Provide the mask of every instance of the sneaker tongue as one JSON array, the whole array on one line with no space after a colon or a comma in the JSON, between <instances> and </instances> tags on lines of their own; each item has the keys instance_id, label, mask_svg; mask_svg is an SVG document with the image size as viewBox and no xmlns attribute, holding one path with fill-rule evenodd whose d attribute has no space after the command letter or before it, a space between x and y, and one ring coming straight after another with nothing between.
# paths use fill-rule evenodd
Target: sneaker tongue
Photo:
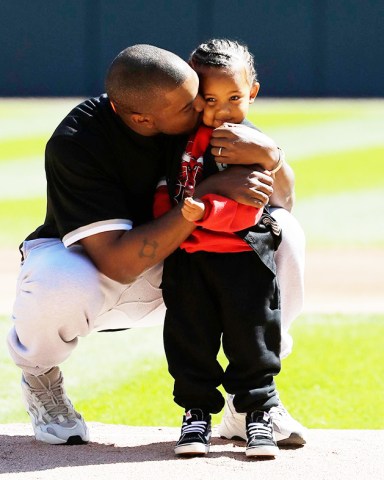
<instances>
[{"instance_id":1,"label":"sneaker tongue","mask_svg":"<svg viewBox=\"0 0 384 480\"><path fill-rule=\"evenodd\" d=\"M185 416L185 417L187 421L192 419L193 418L192 416L192 412L193 411L190 410L186 411Z\"/></svg>"},{"instance_id":2,"label":"sneaker tongue","mask_svg":"<svg viewBox=\"0 0 384 480\"><path fill-rule=\"evenodd\" d=\"M41 382L48 388L59 380L60 376L60 370L58 367L54 367L44 374L37 376L23 372L24 380L33 388L37 388L37 389L41 388Z\"/></svg>"},{"instance_id":3,"label":"sneaker tongue","mask_svg":"<svg viewBox=\"0 0 384 480\"><path fill-rule=\"evenodd\" d=\"M257 422L263 421L264 422L268 422L270 417L269 413L265 411L255 411L251 413L251 417L252 421Z\"/></svg>"},{"instance_id":4,"label":"sneaker tongue","mask_svg":"<svg viewBox=\"0 0 384 480\"><path fill-rule=\"evenodd\" d=\"M186 420L196 420L203 419L204 417L204 412L200 409L191 409L187 411L186 412L185 414Z\"/></svg>"}]
</instances>

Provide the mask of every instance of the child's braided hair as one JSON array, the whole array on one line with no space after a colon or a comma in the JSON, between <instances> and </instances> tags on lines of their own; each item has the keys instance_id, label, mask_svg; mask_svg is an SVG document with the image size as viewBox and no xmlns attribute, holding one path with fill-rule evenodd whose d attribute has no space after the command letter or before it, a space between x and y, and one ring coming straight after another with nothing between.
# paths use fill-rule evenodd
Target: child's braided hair
<instances>
[{"instance_id":1,"label":"child's braided hair","mask_svg":"<svg viewBox=\"0 0 384 480\"><path fill-rule=\"evenodd\" d=\"M234 40L226 39L213 39L201 44L194 50L190 56L189 63L196 71L199 66L207 66L219 68L231 67L238 61L243 61L246 67L250 84L254 84L257 80L257 75L254 64L254 57L249 51L246 45Z\"/></svg>"}]
</instances>

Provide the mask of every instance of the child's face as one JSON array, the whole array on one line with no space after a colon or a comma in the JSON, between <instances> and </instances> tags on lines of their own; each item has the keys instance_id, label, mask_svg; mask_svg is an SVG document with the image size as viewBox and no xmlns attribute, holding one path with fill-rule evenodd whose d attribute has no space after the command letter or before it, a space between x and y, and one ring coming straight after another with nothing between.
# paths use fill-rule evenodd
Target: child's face
<instances>
[{"instance_id":1,"label":"child's face","mask_svg":"<svg viewBox=\"0 0 384 480\"><path fill-rule=\"evenodd\" d=\"M260 86L257 82L250 86L245 65L240 63L229 69L212 67L200 66L197 71L199 76L200 84L199 90L206 102L203 114L203 123L208 126L215 128L220 127L224 122L235 123L239 123L243 121L247 114L249 109L249 105L254 102Z\"/></svg>"}]
</instances>

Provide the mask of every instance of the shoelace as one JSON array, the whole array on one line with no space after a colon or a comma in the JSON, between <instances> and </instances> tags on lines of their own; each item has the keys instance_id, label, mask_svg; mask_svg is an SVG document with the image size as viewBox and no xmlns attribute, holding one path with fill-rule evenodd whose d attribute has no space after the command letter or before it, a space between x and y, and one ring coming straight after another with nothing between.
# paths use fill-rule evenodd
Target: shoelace
<instances>
[{"instance_id":1,"label":"shoelace","mask_svg":"<svg viewBox=\"0 0 384 480\"><path fill-rule=\"evenodd\" d=\"M270 426L263 423L257 422L253 422L248 424L248 430L249 436L261 436L266 437L271 435L271 428Z\"/></svg>"},{"instance_id":2,"label":"shoelace","mask_svg":"<svg viewBox=\"0 0 384 480\"><path fill-rule=\"evenodd\" d=\"M36 377L41 385L42 389L30 387L33 392L38 398L44 406L45 410L47 411L48 415L54 419L58 418L60 422L64 421L65 417L72 417L73 413L71 409L65 404L64 399L64 392L62 386L62 379L60 378L55 382L51 384L51 381L47 378L48 382L48 386L44 384L39 377ZM62 419L57 417L62 416Z\"/></svg>"},{"instance_id":3,"label":"shoelace","mask_svg":"<svg viewBox=\"0 0 384 480\"><path fill-rule=\"evenodd\" d=\"M182 426L182 434L193 433L204 433L205 429L206 429L207 423L206 421L191 421L190 423L184 422Z\"/></svg>"}]
</instances>

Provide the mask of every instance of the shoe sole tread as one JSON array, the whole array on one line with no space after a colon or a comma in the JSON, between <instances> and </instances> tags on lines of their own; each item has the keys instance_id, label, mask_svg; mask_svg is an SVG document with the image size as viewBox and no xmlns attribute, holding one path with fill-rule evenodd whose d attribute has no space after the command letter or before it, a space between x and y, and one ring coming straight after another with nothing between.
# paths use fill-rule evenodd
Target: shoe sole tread
<instances>
[{"instance_id":1,"label":"shoe sole tread","mask_svg":"<svg viewBox=\"0 0 384 480\"><path fill-rule=\"evenodd\" d=\"M306 440L300 435L296 433L292 433L290 436L277 441L278 446L302 445L306 444Z\"/></svg>"}]
</instances>

